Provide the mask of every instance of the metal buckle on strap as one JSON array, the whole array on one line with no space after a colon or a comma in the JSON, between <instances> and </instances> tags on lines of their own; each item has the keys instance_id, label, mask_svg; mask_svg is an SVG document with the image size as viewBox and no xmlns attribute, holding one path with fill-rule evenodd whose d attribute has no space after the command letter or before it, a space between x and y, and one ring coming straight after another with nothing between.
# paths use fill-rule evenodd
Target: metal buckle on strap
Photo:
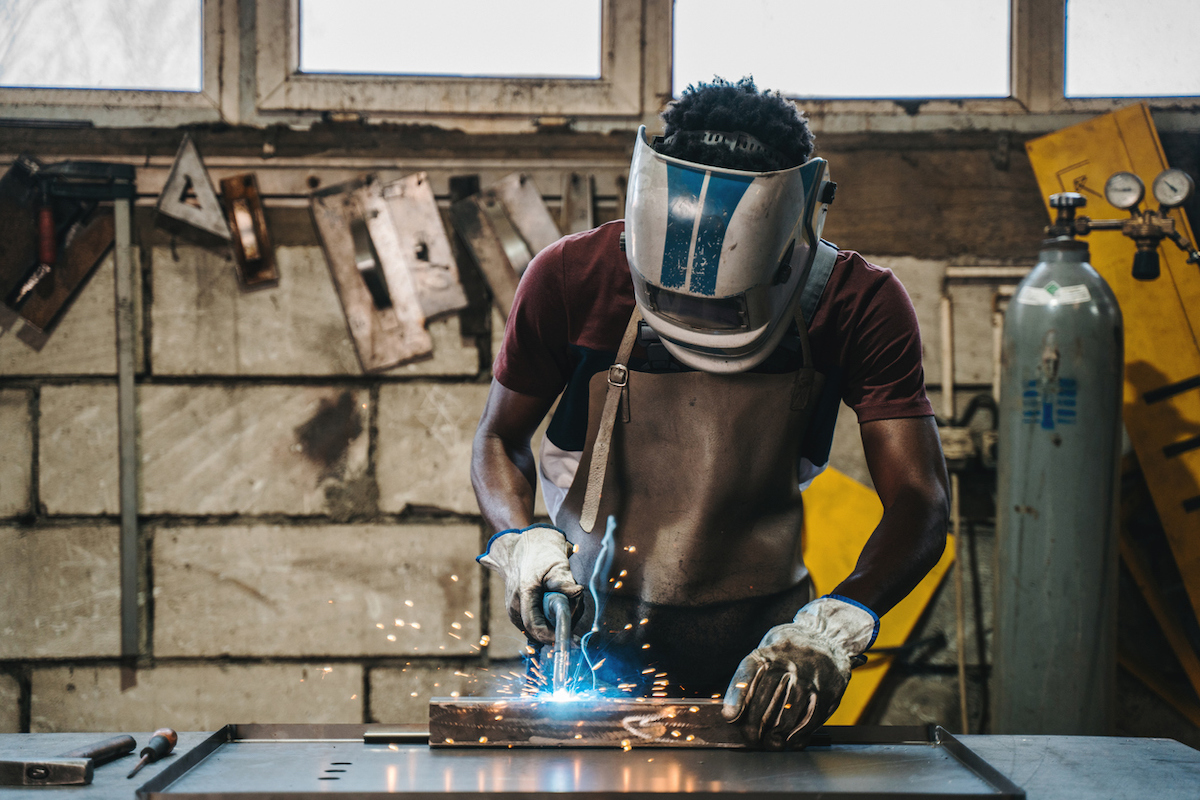
<instances>
[{"instance_id":1,"label":"metal buckle on strap","mask_svg":"<svg viewBox=\"0 0 1200 800\"><path fill-rule=\"evenodd\" d=\"M628 384L628 369L626 365L618 363L610 367L608 373L608 382L612 387L623 388Z\"/></svg>"}]
</instances>

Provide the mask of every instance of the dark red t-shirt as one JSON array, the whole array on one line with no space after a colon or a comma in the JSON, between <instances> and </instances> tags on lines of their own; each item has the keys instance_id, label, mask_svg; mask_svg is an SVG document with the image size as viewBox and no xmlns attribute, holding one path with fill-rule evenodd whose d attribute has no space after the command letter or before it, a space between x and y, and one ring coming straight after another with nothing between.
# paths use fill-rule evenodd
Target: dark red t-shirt
<instances>
[{"instance_id":1,"label":"dark red t-shirt","mask_svg":"<svg viewBox=\"0 0 1200 800\"><path fill-rule=\"evenodd\" d=\"M538 254L523 275L493 369L494 378L511 391L543 398L562 396L547 436L559 450L582 451L587 421L587 384L593 374L610 367L634 307L633 287L626 259L618 244L624 221L614 221L589 231L565 237ZM815 367L827 377L826 398L816 413L804 449L814 465L825 464L839 398L855 411L860 422L932 415L933 411L925 392L921 342L916 316L906 291L890 270L872 265L854 251L840 251L809 328ZM640 367L634 358L630 368Z\"/></svg>"}]
</instances>

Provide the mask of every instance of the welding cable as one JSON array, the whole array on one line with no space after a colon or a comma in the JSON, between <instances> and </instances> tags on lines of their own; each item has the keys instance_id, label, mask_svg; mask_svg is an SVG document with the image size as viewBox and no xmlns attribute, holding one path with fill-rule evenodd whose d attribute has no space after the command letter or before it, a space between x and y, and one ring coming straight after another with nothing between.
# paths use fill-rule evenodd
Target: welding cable
<instances>
[{"instance_id":1,"label":"welding cable","mask_svg":"<svg viewBox=\"0 0 1200 800\"><path fill-rule=\"evenodd\" d=\"M580 640L581 651L588 666L592 681L592 690L598 690L596 672L600 663L594 663L588 651L589 642L592 635L599 631L599 624L607 596L602 601L599 588L610 573L615 552L615 531L617 523L614 515L608 515L606 531L601 543L601 547L588 584L594 606L594 614L592 627Z\"/></svg>"}]
</instances>

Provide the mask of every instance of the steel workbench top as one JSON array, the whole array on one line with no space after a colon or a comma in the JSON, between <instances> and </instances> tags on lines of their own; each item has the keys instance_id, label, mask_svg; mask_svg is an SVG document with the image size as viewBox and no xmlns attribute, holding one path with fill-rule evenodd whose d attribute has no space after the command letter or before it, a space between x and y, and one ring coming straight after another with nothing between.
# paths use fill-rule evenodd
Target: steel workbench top
<instances>
[{"instance_id":1,"label":"steel workbench top","mask_svg":"<svg viewBox=\"0 0 1200 800\"><path fill-rule=\"evenodd\" d=\"M1063 798L1195 798L1200 796L1200 752L1169 739L1115 737L965 735L959 738L963 743L1024 790L1029 800L1059 800ZM124 777L137 761L133 755L96 768L93 782L90 786L10 788L0 786L0 800L72 795L83 800L132 800L136 789L211 734L195 732L183 732L175 751L163 760L148 765L131 781ZM0 734L0 759L46 758L117 734L109 733L48 733L40 734ZM132 733L140 749L150 739L150 732Z\"/></svg>"}]
</instances>

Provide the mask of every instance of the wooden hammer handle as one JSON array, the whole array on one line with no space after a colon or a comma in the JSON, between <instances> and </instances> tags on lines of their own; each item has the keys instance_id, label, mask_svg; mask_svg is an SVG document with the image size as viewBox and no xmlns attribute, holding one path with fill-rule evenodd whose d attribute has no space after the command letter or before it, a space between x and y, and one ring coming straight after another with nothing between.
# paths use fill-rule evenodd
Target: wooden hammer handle
<instances>
[{"instance_id":1,"label":"wooden hammer handle","mask_svg":"<svg viewBox=\"0 0 1200 800\"><path fill-rule=\"evenodd\" d=\"M115 737L62 754L61 757L68 758L90 758L98 765L115 759L131 752L136 748L136 741L129 734Z\"/></svg>"}]
</instances>

